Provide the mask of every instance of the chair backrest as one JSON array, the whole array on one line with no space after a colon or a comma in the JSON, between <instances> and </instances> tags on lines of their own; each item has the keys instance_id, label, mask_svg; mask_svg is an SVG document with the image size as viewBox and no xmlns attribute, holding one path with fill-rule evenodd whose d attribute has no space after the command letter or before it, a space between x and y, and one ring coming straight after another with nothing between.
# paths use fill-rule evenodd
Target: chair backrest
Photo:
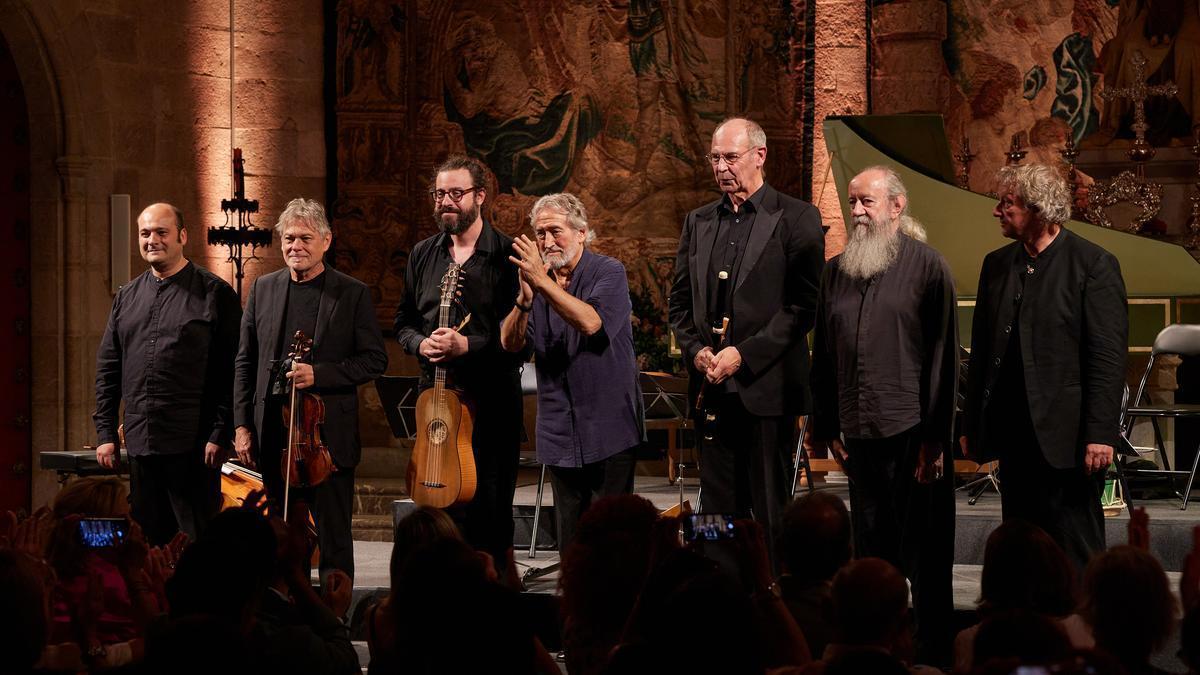
<instances>
[{"instance_id":1,"label":"chair backrest","mask_svg":"<svg viewBox=\"0 0 1200 675\"><path fill-rule=\"evenodd\" d=\"M1160 331L1155 340L1152 349L1152 355L1167 354L1175 354L1183 356L1193 356L1200 355L1200 325L1188 324L1171 324Z\"/></svg>"}]
</instances>

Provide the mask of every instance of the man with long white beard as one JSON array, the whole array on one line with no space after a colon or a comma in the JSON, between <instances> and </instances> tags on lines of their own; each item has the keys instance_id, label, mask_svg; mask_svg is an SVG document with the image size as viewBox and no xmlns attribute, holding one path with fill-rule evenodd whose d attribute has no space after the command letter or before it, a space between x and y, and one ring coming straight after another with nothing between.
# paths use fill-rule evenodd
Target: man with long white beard
<instances>
[{"instance_id":1,"label":"man with long white beard","mask_svg":"<svg viewBox=\"0 0 1200 675\"><path fill-rule=\"evenodd\" d=\"M903 571L912 584L918 660L935 665L948 664L951 629L954 508L951 446L957 382L958 350L955 289L948 265L937 251L921 242L923 229L908 213L907 191L898 175L889 167L870 167L848 184L853 226L844 252L831 260L824 270L816 320L812 382L814 398L813 438L842 464L851 480L850 497L856 557L883 557Z\"/></svg>"}]
</instances>

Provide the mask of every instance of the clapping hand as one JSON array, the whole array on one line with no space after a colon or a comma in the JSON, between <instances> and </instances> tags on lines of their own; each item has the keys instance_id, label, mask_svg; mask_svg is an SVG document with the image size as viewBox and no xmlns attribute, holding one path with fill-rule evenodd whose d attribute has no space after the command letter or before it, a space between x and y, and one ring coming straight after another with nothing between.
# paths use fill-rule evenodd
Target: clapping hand
<instances>
[{"instance_id":1,"label":"clapping hand","mask_svg":"<svg viewBox=\"0 0 1200 675\"><path fill-rule=\"evenodd\" d=\"M548 274L550 267L543 259L536 243L526 235L522 234L515 239L512 245L515 255L508 258L518 269L521 282L529 286L530 290L529 300L544 284L549 282Z\"/></svg>"}]
</instances>

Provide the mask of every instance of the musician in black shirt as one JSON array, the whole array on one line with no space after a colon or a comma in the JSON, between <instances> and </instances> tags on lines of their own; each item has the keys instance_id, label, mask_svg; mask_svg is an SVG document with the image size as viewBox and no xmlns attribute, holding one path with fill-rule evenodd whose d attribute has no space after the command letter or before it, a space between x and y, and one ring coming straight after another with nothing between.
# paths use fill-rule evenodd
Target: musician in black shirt
<instances>
[{"instance_id":1,"label":"musician in black shirt","mask_svg":"<svg viewBox=\"0 0 1200 675\"><path fill-rule=\"evenodd\" d=\"M433 193L434 217L442 232L418 243L409 257L404 295L395 318L396 337L406 352L418 356L422 369L422 386L430 386L435 365L447 368L447 386L461 390L476 409L472 441L477 474L477 489L473 500L462 513L454 514L462 526L467 540L476 548L492 554L497 570L503 571L511 554L513 533L512 508L518 462L522 416L519 368L527 354L507 352L500 347L500 322L512 310L518 289L517 270L508 260L513 240L484 222L480 209L486 198L486 171L478 161L462 156L448 158L437 170ZM471 319L459 330L439 327L440 282L452 261L461 264L462 292L450 314L456 326L469 314Z\"/></svg>"},{"instance_id":2,"label":"musician in black shirt","mask_svg":"<svg viewBox=\"0 0 1200 675\"><path fill-rule=\"evenodd\" d=\"M181 213L172 205L160 203L148 206L137 219L139 251L151 268L118 290L97 355L95 427L98 435L97 462L111 469L116 463L120 404L124 400L124 435L130 466L132 514L153 544L165 544L181 529L193 540L220 505L218 468L232 437L231 399L233 358L236 352L241 311L239 300L228 283L182 256L187 237Z\"/></svg>"}]
</instances>

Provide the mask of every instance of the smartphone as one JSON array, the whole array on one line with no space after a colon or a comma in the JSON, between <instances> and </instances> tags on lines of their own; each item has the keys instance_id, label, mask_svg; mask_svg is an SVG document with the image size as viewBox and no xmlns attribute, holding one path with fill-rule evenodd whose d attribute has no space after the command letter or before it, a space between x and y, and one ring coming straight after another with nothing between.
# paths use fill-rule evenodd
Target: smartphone
<instances>
[{"instance_id":1,"label":"smartphone","mask_svg":"<svg viewBox=\"0 0 1200 675\"><path fill-rule=\"evenodd\" d=\"M694 513L687 516L683 521L684 540L689 543L707 541L711 542L729 539L733 539L735 535L734 514L708 513Z\"/></svg>"},{"instance_id":2,"label":"smartphone","mask_svg":"<svg viewBox=\"0 0 1200 675\"><path fill-rule=\"evenodd\" d=\"M79 521L78 529L81 542L88 548L102 548L118 546L123 540L127 529L127 520L123 518L96 518L84 518Z\"/></svg>"}]
</instances>

